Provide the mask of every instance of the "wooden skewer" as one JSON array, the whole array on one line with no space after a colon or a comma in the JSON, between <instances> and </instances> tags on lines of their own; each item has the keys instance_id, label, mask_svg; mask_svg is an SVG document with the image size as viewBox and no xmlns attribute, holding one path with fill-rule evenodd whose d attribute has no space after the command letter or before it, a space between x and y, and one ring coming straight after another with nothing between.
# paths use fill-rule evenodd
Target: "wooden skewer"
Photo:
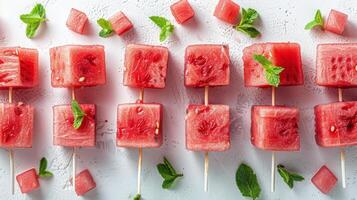
<instances>
[{"instance_id":1,"label":"wooden skewer","mask_svg":"<svg viewBox=\"0 0 357 200\"><path fill-rule=\"evenodd\" d=\"M275 156L275 152L273 151L272 151L271 160L271 192L274 192L275 190L275 164L276 166L275 162L276 162ZM276 89L273 85L272 90L272 106L275 106L276 98Z\"/></svg>"},{"instance_id":2,"label":"wooden skewer","mask_svg":"<svg viewBox=\"0 0 357 200\"><path fill-rule=\"evenodd\" d=\"M207 192L208 190L208 177L209 161L208 152L205 152L204 157L204 191ZM209 98L209 87L207 86L205 86L204 93L204 102L205 106L208 106L209 102L208 104Z\"/></svg>"},{"instance_id":3,"label":"wooden skewer","mask_svg":"<svg viewBox=\"0 0 357 200\"><path fill-rule=\"evenodd\" d=\"M142 160L143 154L141 146L138 150L138 164L137 168L138 166L137 183L137 194L141 194L141 180L142 164ZM143 103L144 99L144 88L141 88L139 92L139 97L140 103Z\"/></svg>"},{"instance_id":4,"label":"wooden skewer","mask_svg":"<svg viewBox=\"0 0 357 200\"><path fill-rule=\"evenodd\" d=\"M73 188L75 192L76 189L76 160L77 154L76 147L73 147L72 163L72 172ZM71 93L72 100L76 100L75 92L75 88L73 87L72 86Z\"/></svg>"},{"instance_id":5,"label":"wooden skewer","mask_svg":"<svg viewBox=\"0 0 357 200\"><path fill-rule=\"evenodd\" d=\"M14 151L11 149L9 149L9 159L10 175L10 182L11 190L11 194L14 195L15 191L14 186L15 168L14 155ZM9 103L13 103L13 89L14 88L10 87L8 97Z\"/></svg>"},{"instance_id":6,"label":"wooden skewer","mask_svg":"<svg viewBox=\"0 0 357 200\"><path fill-rule=\"evenodd\" d=\"M341 170L342 182L342 187L345 188L346 188L346 179L345 162L345 152L344 148L341 148L340 153ZM342 102L343 100L343 93L341 88L338 88L338 98L339 102Z\"/></svg>"}]
</instances>

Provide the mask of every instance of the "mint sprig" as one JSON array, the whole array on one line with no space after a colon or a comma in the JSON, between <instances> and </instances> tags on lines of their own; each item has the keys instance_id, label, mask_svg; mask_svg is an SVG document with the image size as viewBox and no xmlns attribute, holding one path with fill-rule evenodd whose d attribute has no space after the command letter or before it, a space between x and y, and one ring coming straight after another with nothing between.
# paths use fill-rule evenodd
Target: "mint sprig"
<instances>
[{"instance_id":1,"label":"mint sprig","mask_svg":"<svg viewBox=\"0 0 357 200\"><path fill-rule=\"evenodd\" d=\"M314 28L315 27L321 26L319 27L323 28L324 26L324 22L323 18L321 14L321 11L318 9L315 14L314 20L313 20L305 25L305 30L310 30Z\"/></svg>"},{"instance_id":2,"label":"mint sprig","mask_svg":"<svg viewBox=\"0 0 357 200\"><path fill-rule=\"evenodd\" d=\"M264 69L265 75L265 77L268 83L269 84L275 87L278 87L280 83L280 73L285 69L282 67L276 66L272 64L272 62L268 60L265 56L261 55L254 54L253 56L254 60L261 64L261 65Z\"/></svg>"},{"instance_id":3,"label":"mint sprig","mask_svg":"<svg viewBox=\"0 0 357 200\"><path fill-rule=\"evenodd\" d=\"M110 22L110 21L103 18L101 18L97 20L97 24L103 29L99 32L99 36L105 38L106 38L112 35L114 31Z\"/></svg>"},{"instance_id":4,"label":"mint sprig","mask_svg":"<svg viewBox=\"0 0 357 200\"><path fill-rule=\"evenodd\" d=\"M25 23L27 25L26 30L26 36L29 38L33 38L35 35L37 30L42 22L46 21L46 13L45 9L42 4L36 4L30 13L20 15L20 17L21 21Z\"/></svg>"},{"instance_id":5,"label":"mint sprig","mask_svg":"<svg viewBox=\"0 0 357 200\"><path fill-rule=\"evenodd\" d=\"M74 118L74 121L73 126L75 129L79 129L82 124L85 114L86 115L76 100L72 100L72 102L71 106Z\"/></svg>"},{"instance_id":6,"label":"mint sprig","mask_svg":"<svg viewBox=\"0 0 357 200\"><path fill-rule=\"evenodd\" d=\"M44 156L40 161L39 171L38 176L43 178L52 177L53 175L53 173L49 171L47 171L47 160Z\"/></svg>"},{"instance_id":7,"label":"mint sprig","mask_svg":"<svg viewBox=\"0 0 357 200\"><path fill-rule=\"evenodd\" d=\"M162 184L162 188L167 189L171 188L173 185L176 179L180 177L183 177L183 174L178 174L169 161L164 157L163 161L164 161L163 163L159 163L157 166L158 171L164 180Z\"/></svg>"},{"instance_id":8,"label":"mint sprig","mask_svg":"<svg viewBox=\"0 0 357 200\"><path fill-rule=\"evenodd\" d=\"M160 36L160 42L162 42L166 40L173 32L174 30L174 26L170 21L163 17L157 16L150 16L149 18L161 29Z\"/></svg>"},{"instance_id":9,"label":"mint sprig","mask_svg":"<svg viewBox=\"0 0 357 200\"><path fill-rule=\"evenodd\" d=\"M248 35L252 38L256 38L260 33L254 26L253 24L255 20L259 17L259 15L257 11L251 8L246 9L242 8L241 16L241 20L240 23L232 27L238 31L240 31Z\"/></svg>"},{"instance_id":10,"label":"mint sprig","mask_svg":"<svg viewBox=\"0 0 357 200\"><path fill-rule=\"evenodd\" d=\"M141 200L141 195L140 194L136 194L133 199L134 200Z\"/></svg>"},{"instance_id":11,"label":"mint sprig","mask_svg":"<svg viewBox=\"0 0 357 200\"><path fill-rule=\"evenodd\" d=\"M294 185L294 181L303 181L304 179L304 177L298 174L291 172L288 171L283 165L279 164L277 167L278 172L283 179L285 183L289 186L290 189L292 189Z\"/></svg>"},{"instance_id":12,"label":"mint sprig","mask_svg":"<svg viewBox=\"0 0 357 200\"><path fill-rule=\"evenodd\" d=\"M258 198L260 194L261 190L260 186L258 182L257 177L252 168L246 164L242 163L237 170L236 175L236 183L240 191L244 197L249 197L253 199L254 200Z\"/></svg>"}]
</instances>

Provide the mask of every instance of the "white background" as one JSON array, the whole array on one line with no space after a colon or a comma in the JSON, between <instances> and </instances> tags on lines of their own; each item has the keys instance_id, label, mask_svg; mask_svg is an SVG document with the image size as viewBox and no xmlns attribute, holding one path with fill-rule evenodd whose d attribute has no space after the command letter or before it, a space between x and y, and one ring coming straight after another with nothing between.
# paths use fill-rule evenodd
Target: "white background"
<instances>
[{"instance_id":1,"label":"white background","mask_svg":"<svg viewBox=\"0 0 357 200\"><path fill-rule=\"evenodd\" d=\"M176 23L168 8L174 1L156 0L38 0L46 6L48 21L40 30L35 39L30 40L25 37L25 26L19 19L20 14L29 12L36 1L14 0L0 0L0 46L18 46L38 48L40 53L40 86L34 89L15 91L15 101L23 101L36 107L33 149L15 150L16 174L38 165L40 158L44 155L49 161L49 168L56 175L51 180L41 180L41 189L28 195L22 195L16 183L16 196L10 196L8 155L5 150L0 150L0 199L76 199L68 180L71 173L71 150L52 146L52 105L70 102L70 93L65 89L55 89L50 87L50 71L48 49L54 46L66 44L104 44L106 49L107 73L107 85L99 87L79 89L77 93L80 102L97 104L97 115L98 123L96 148L80 148L78 163L78 170L88 168L92 173L97 184L97 189L89 193L84 199L122 200L131 199L136 192L136 178L137 150L119 149L115 147L116 107L119 103L135 102L139 91L122 86L123 56L125 45L132 43L159 44L159 29L147 18L152 15L164 16L175 22L175 34L164 45L170 49L170 57L166 88L161 90L146 90L145 100L164 103L164 145L159 149L144 150L142 185L143 198L147 200L180 199L228 199L243 199L235 184L235 172L240 162L245 162L252 166L256 172L262 189L261 199L357 199L357 148L347 148L347 189L342 189L340 180L332 193L328 196L322 194L311 184L310 178L324 163L340 178L339 150L321 148L316 145L314 138L314 124L313 105L337 101L337 91L316 86L314 82L316 45L325 42L357 42L357 1L353 0L303 0L296 1L290 0L243 0L237 1L243 8L253 7L262 15L257 25L263 36L255 40L233 30L231 26L216 19L213 14L217 0L190 0L191 4L195 11L195 19L182 26ZM292 191L277 177L276 193L270 193L270 153L256 149L250 143L250 109L253 104L270 104L270 89L245 88L243 84L242 49L250 44L265 41L292 41L301 43L305 81L305 86L295 87L279 88L277 92L277 103L299 107L301 114L300 126L301 142L301 151L296 153L277 153L277 161L304 176L306 181L297 183ZM187 45L200 43L223 43L229 45L231 60L231 84L226 87L218 87L210 90L210 102L228 104L231 109L231 135L232 147L228 152L210 154L209 193L203 192L203 154L190 152L185 149L184 126L185 107L190 103L201 103L203 99L203 89L186 89L183 84L183 74L184 50ZM304 30L304 25L312 19L318 7L326 18L330 9L334 8L348 14L349 21L344 37L317 30L310 32ZM107 18L119 10L123 11L134 24L134 30L122 37L114 36L105 40L97 35L99 29L95 21L101 17ZM162 161L163 156L167 156L177 170L183 172L185 176L172 191L160 189L162 180L156 169L156 164ZM85 36L79 35L68 30L65 25L69 11L72 7L82 10L90 17L89 34ZM345 100L357 100L356 88L343 91ZM0 101L7 101L7 91L0 91Z\"/></svg>"}]
</instances>

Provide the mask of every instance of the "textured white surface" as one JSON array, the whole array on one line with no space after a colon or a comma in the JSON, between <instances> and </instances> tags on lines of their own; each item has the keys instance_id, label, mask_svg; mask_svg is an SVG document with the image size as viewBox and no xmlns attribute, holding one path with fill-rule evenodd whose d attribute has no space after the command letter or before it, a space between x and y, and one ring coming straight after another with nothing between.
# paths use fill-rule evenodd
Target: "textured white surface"
<instances>
[{"instance_id":1,"label":"textured white surface","mask_svg":"<svg viewBox=\"0 0 357 200\"><path fill-rule=\"evenodd\" d=\"M302 0L298 1L290 0L243 0L237 1L241 6L254 8L262 15L258 25L263 35L260 39L251 39L233 30L231 26L219 21L212 15L217 0L190 0L196 14L195 19L182 26L176 24L175 34L164 45L170 49L170 57L166 88L162 90L147 90L145 94L146 101L162 102L164 106L164 144L161 149L144 150L142 186L142 193L145 200L182 199L243 199L235 184L235 172L241 161L251 165L257 173L262 190L261 199L357 199L357 148L347 148L347 189L342 189L340 181L330 196L323 195L311 184L310 179L321 165L327 164L338 177L340 177L339 149L324 149L317 146L314 139L313 105L337 101L337 90L318 87L314 84L316 44L326 42L357 42L357 1L353 0ZM159 31L147 17L153 15L164 16L175 22L169 8L173 0L157 0L38 0L46 6L48 21L41 29L37 37L31 41L25 37L25 27L18 18L20 14L28 12L37 1L11 0L0 0L0 46L17 45L38 48L40 52L41 75L40 86L36 89L16 91L14 100L32 104L36 107L34 148L15 151L16 173L21 172L31 167L37 167L39 159L43 156L49 158L49 168L56 174L53 179L41 181L41 190L22 196L16 184L16 196L10 196L8 159L6 150L0 150L0 199L49 199L53 200L76 199L68 180L71 173L71 150L52 146L52 105L70 102L70 92L65 89L53 89L50 85L50 73L48 49L53 46L65 44L103 44L106 48L107 73L108 77L107 85L102 87L80 89L77 93L80 102L97 104L98 119L97 148L79 150L78 169L90 168L98 187L83 199L123 200L132 198L136 191L136 176L137 150L117 149L114 142L116 125L116 104L136 101L139 91L122 86L123 56L125 45L131 43L159 44ZM270 90L243 88L241 50L252 43L263 41L293 41L301 43L305 76L305 85L300 87L279 88L277 92L277 103L299 107L301 114L300 128L301 138L301 153L277 153L277 162L281 163L305 176L306 181L295 185L294 190L290 190L277 176L276 193L270 193L270 153L255 149L250 143L250 109L253 104L270 104ZM190 152L185 149L184 128L184 117L187 104L203 102L203 89L186 89L183 85L183 54L186 46L195 43L222 43L229 44L232 63L231 68L231 85L210 90L210 102L228 104L231 108L231 135L232 147L228 152L210 154L209 193L203 193L203 154ZM313 17L316 8L320 8L325 18L332 7L349 14L349 23L344 37L318 31L307 32L303 30L304 25ZM134 22L135 29L123 37L114 36L104 40L96 35L99 30L95 22L99 17L108 17L120 9ZM178 171L182 171L185 176L173 191L160 189L162 180L155 167L165 154ZM90 35L84 36L78 35L66 29L65 22L71 6L84 11L90 18ZM346 100L357 100L356 88L343 91ZM0 91L0 101L7 101L7 91Z\"/></svg>"}]
</instances>

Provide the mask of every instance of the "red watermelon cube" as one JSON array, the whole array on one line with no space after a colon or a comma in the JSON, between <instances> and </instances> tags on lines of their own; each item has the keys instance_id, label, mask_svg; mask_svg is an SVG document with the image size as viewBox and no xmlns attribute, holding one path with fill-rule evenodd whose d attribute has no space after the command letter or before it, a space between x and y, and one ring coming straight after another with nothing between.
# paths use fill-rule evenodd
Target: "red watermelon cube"
<instances>
[{"instance_id":1,"label":"red watermelon cube","mask_svg":"<svg viewBox=\"0 0 357 200\"><path fill-rule=\"evenodd\" d=\"M157 148L161 146L163 140L162 131L162 127L163 109L161 104L148 104L138 103L136 104L123 104L118 106L117 115L117 146L120 147L148 148Z\"/></svg>"},{"instance_id":2,"label":"red watermelon cube","mask_svg":"<svg viewBox=\"0 0 357 200\"><path fill-rule=\"evenodd\" d=\"M346 88L357 87L357 43L337 43L333 44L319 44L317 47L316 70L316 83L321 86L334 87Z\"/></svg>"},{"instance_id":3,"label":"red watermelon cube","mask_svg":"<svg viewBox=\"0 0 357 200\"><path fill-rule=\"evenodd\" d=\"M318 145L325 147L341 147L348 146L357 145L357 101L351 101L349 102L340 102L321 105L317 105L314 109L315 113L315 123L316 133L315 138Z\"/></svg>"},{"instance_id":4,"label":"red watermelon cube","mask_svg":"<svg viewBox=\"0 0 357 200\"><path fill-rule=\"evenodd\" d=\"M205 44L201 45L191 45L186 48L185 57L185 86L190 87L220 86L227 85L229 84L230 71L229 67L230 63L229 51L228 46L224 45L218 45Z\"/></svg>"},{"instance_id":5,"label":"red watermelon cube","mask_svg":"<svg viewBox=\"0 0 357 200\"><path fill-rule=\"evenodd\" d=\"M172 15L174 16L177 22L177 23L181 24L185 22L194 17L194 11L191 6L187 0L180 0L178 1L172 5L170 7Z\"/></svg>"},{"instance_id":6,"label":"red watermelon cube","mask_svg":"<svg viewBox=\"0 0 357 200\"><path fill-rule=\"evenodd\" d=\"M19 185L20 189L22 193L28 193L41 187L39 182L35 167L31 169L26 171L16 176L16 179Z\"/></svg>"},{"instance_id":7,"label":"red watermelon cube","mask_svg":"<svg viewBox=\"0 0 357 200\"><path fill-rule=\"evenodd\" d=\"M334 188L337 182L337 177L326 167L328 166L323 165L316 174L312 177L311 181L322 193L327 194Z\"/></svg>"},{"instance_id":8,"label":"red watermelon cube","mask_svg":"<svg viewBox=\"0 0 357 200\"><path fill-rule=\"evenodd\" d=\"M116 14L109 18L109 20L111 24L114 31L119 35L121 35L130 30L133 26L132 22L129 20L123 12L117 12Z\"/></svg>"},{"instance_id":9,"label":"red watermelon cube","mask_svg":"<svg viewBox=\"0 0 357 200\"><path fill-rule=\"evenodd\" d=\"M251 123L251 143L256 147L264 150L281 151L300 151L300 137L298 133L298 127L299 113L297 108L286 107L280 106L252 106Z\"/></svg>"},{"instance_id":10,"label":"red watermelon cube","mask_svg":"<svg viewBox=\"0 0 357 200\"><path fill-rule=\"evenodd\" d=\"M52 87L75 87L92 86L101 85L105 84L106 80L105 65L105 57L104 46L100 45L67 45L63 46L55 47L50 49L51 80Z\"/></svg>"},{"instance_id":11,"label":"red watermelon cube","mask_svg":"<svg viewBox=\"0 0 357 200\"><path fill-rule=\"evenodd\" d=\"M206 152L211 151L224 151L230 148L229 117L229 106L225 105L189 105L186 111L186 149L193 151L202 151Z\"/></svg>"},{"instance_id":12,"label":"red watermelon cube","mask_svg":"<svg viewBox=\"0 0 357 200\"><path fill-rule=\"evenodd\" d=\"M76 9L72 8L68 17L66 24L69 29L77 33L82 34L84 33L85 27L88 22L88 18L85 13L82 12Z\"/></svg>"},{"instance_id":13,"label":"red watermelon cube","mask_svg":"<svg viewBox=\"0 0 357 200\"><path fill-rule=\"evenodd\" d=\"M332 9L329 14L328 18L324 25L324 29L331 32L341 35L342 35L343 32L347 23L348 15L346 15L346 14L333 9Z\"/></svg>"},{"instance_id":14,"label":"red watermelon cube","mask_svg":"<svg viewBox=\"0 0 357 200\"><path fill-rule=\"evenodd\" d=\"M0 147L5 148L32 148L33 128L34 108L29 105L25 105L21 103L17 104L10 104L0 103Z\"/></svg>"},{"instance_id":15,"label":"red watermelon cube","mask_svg":"<svg viewBox=\"0 0 357 200\"><path fill-rule=\"evenodd\" d=\"M244 78L245 86L252 87L270 87L266 79L263 67L257 62L253 58L254 54L263 55L270 60L273 64L277 66L284 67L283 71L280 75L280 86L287 86L302 85L304 81L300 49L300 45L296 43L257 43L259 44L254 44L248 47L244 48L243 52L244 74Z\"/></svg>"},{"instance_id":16,"label":"red watermelon cube","mask_svg":"<svg viewBox=\"0 0 357 200\"><path fill-rule=\"evenodd\" d=\"M76 129L73 127L74 119L73 113L71 105L57 105L53 107L54 120L53 129L53 141L54 145L69 147L94 147L96 143L96 137L95 132L96 128L95 121L95 117L96 109L94 104L79 104L84 113L86 114L80 127L80 128Z\"/></svg>"},{"instance_id":17,"label":"red watermelon cube","mask_svg":"<svg viewBox=\"0 0 357 200\"><path fill-rule=\"evenodd\" d=\"M27 88L34 87L38 85L38 51L35 49L24 48L18 47L4 47L0 49L0 89L3 88L5 89L10 87L19 88Z\"/></svg>"},{"instance_id":18,"label":"red watermelon cube","mask_svg":"<svg viewBox=\"0 0 357 200\"><path fill-rule=\"evenodd\" d=\"M165 88L166 77L168 62L168 57L169 53L166 47L159 46L141 45L135 44L131 44L127 46L125 54L124 71L124 85L132 87L143 88Z\"/></svg>"},{"instance_id":19,"label":"red watermelon cube","mask_svg":"<svg viewBox=\"0 0 357 200\"><path fill-rule=\"evenodd\" d=\"M237 23L240 9L240 6L232 1L233 0L219 0L214 12L214 16L221 20L234 25Z\"/></svg>"},{"instance_id":20,"label":"red watermelon cube","mask_svg":"<svg viewBox=\"0 0 357 200\"><path fill-rule=\"evenodd\" d=\"M84 170L77 175L76 174L75 183L75 191L78 196L82 196L86 194L88 192L92 190L96 187L96 183L93 178L91 174L87 168L86 170Z\"/></svg>"}]
</instances>

